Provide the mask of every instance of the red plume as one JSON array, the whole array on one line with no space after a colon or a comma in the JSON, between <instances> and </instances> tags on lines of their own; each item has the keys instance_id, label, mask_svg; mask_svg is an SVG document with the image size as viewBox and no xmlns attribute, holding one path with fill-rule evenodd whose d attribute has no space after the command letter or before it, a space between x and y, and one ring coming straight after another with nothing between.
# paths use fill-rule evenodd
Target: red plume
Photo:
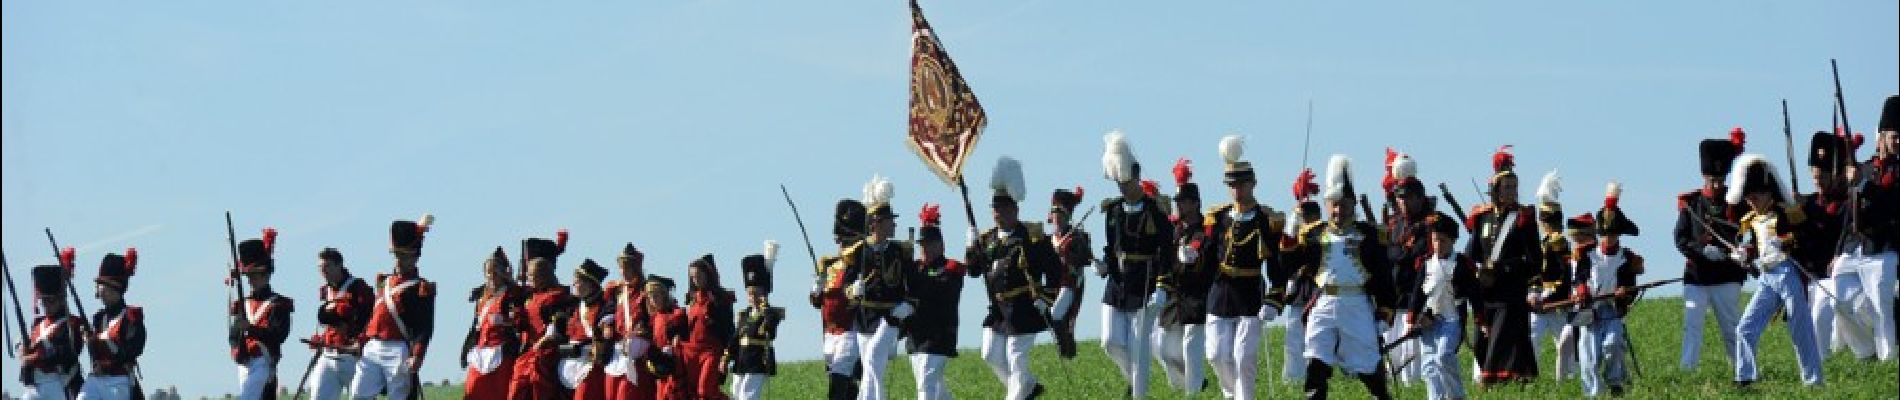
<instances>
[{"instance_id":1,"label":"red plume","mask_svg":"<svg viewBox=\"0 0 1900 400\"><path fill-rule=\"evenodd\" d=\"M1191 163L1187 158L1179 158L1173 167L1172 171L1177 187L1187 184L1192 176Z\"/></svg>"},{"instance_id":2,"label":"red plume","mask_svg":"<svg viewBox=\"0 0 1900 400\"><path fill-rule=\"evenodd\" d=\"M1497 150L1492 157L1492 161L1494 172L1501 172L1507 169L1515 166L1514 156L1512 153L1513 145L1504 145Z\"/></svg>"},{"instance_id":3,"label":"red plume","mask_svg":"<svg viewBox=\"0 0 1900 400\"><path fill-rule=\"evenodd\" d=\"M1855 133L1848 137L1844 141L1850 144L1850 150L1858 150L1863 145L1865 138L1862 133Z\"/></svg>"},{"instance_id":4,"label":"red plume","mask_svg":"<svg viewBox=\"0 0 1900 400\"><path fill-rule=\"evenodd\" d=\"M262 240L267 252L274 253L274 246L278 232L273 227L265 227L262 232Z\"/></svg>"},{"instance_id":5,"label":"red plume","mask_svg":"<svg viewBox=\"0 0 1900 400\"><path fill-rule=\"evenodd\" d=\"M66 272L70 277L75 267L76 253L76 249L72 247L66 247L59 252L57 256L59 265L65 269Z\"/></svg>"},{"instance_id":6,"label":"red plume","mask_svg":"<svg viewBox=\"0 0 1900 400\"><path fill-rule=\"evenodd\" d=\"M1393 149L1394 148L1388 147L1385 150L1384 167L1389 171L1391 166L1392 166L1400 154Z\"/></svg>"},{"instance_id":7,"label":"red plume","mask_svg":"<svg viewBox=\"0 0 1900 400\"><path fill-rule=\"evenodd\" d=\"M1740 127L1733 127L1729 134L1729 140L1736 148L1738 153L1742 151L1746 142L1746 132Z\"/></svg>"},{"instance_id":8,"label":"red plume","mask_svg":"<svg viewBox=\"0 0 1900 400\"><path fill-rule=\"evenodd\" d=\"M1296 199L1305 199L1318 193L1318 187L1314 182L1315 176L1313 172L1309 167L1301 171L1293 185L1293 194Z\"/></svg>"},{"instance_id":9,"label":"red plume","mask_svg":"<svg viewBox=\"0 0 1900 400\"><path fill-rule=\"evenodd\" d=\"M126 261L125 269L128 276L135 274L138 260L138 253L136 247L132 247L127 249L124 255Z\"/></svg>"},{"instance_id":10,"label":"red plume","mask_svg":"<svg viewBox=\"0 0 1900 400\"><path fill-rule=\"evenodd\" d=\"M935 226L940 224L941 215L939 210L940 206L936 204L932 204L926 203L923 207L919 214L920 223L925 226Z\"/></svg>"},{"instance_id":11,"label":"red plume","mask_svg":"<svg viewBox=\"0 0 1900 400\"><path fill-rule=\"evenodd\" d=\"M1142 192L1148 196L1153 197L1159 197L1159 191L1157 182L1153 180L1142 180L1140 184Z\"/></svg>"},{"instance_id":12,"label":"red plume","mask_svg":"<svg viewBox=\"0 0 1900 400\"><path fill-rule=\"evenodd\" d=\"M1076 186L1074 189L1074 193L1078 200L1078 201L1084 198L1084 189L1080 186Z\"/></svg>"},{"instance_id":13,"label":"red plume","mask_svg":"<svg viewBox=\"0 0 1900 400\"><path fill-rule=\"evenodd\" d=\"M564 228L557 230L556 240L557 248L564 252L567 243L569 240L569 232Z\"/></svg>"}]
</instances>

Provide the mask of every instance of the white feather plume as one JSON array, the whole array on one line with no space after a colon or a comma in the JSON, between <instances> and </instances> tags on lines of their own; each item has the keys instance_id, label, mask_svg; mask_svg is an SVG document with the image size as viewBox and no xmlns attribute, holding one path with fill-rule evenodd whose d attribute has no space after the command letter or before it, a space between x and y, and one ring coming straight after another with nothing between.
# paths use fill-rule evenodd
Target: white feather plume
<instances>
[{"instance_id":1,"label":"white feather plume","mask_svg":"<svg viewBox=\"0 0 1900 400\"><path fill-rule=\"evenodd\" d=\"M763 257L764 256L766 268L769 269L774 265L779 251L779 244L774 240L766 240L764 243Z\"/></svg>"},{"instance_id":2,"label":"white feather plume","mask_svg":"<svg viewBox=\"0 0 1900 400\"><path fill-rule=\"evenodd\" d=\"M1021 163L1012 157L1004 156L999 158L996 165L992 170L991 189L1002 191L1017 203L1023 201L1026 194L1026 185Z\"/></svg>"},{"instance_id":3,"label":"white feather plume","mask_svg":"<svg viewBox=\"0 0 1900 400\"><path fill-rule=\"evenodd\" d=\"M1560 197L1562 189L1558 171L1553 170L1544 175L1538 188L1536 194L1537 201L1541 204L1556 204L1560 203Z\"/></svg>"},{"instance_id":4,"label":"white feather plume","mask_svg":"<svg viewBox=\"0 0 1900 400\"><path fill-rule=\"evenodd\" d=\"M1403 181L1403 180L1413 178L1417 176L1417 166L1415 161L1408 155L1400 154L1394 161L1390 171L1394 178Z\"/></svg>"},{"instance_id":5,"label":"white feather plume","mask_svg":"<svg viewBox=\"0 0 1900 400\"><path fill-rule=\"evenodd\" d=\"M434 224L436 218L431 214L425 212L418 220L418 224L426 229Z\"/></svg>"},{"instance_id":6,"label":"white feather plume","mask_svg":"<svg viewBox=\"0 0 1900 400\"><path fill-rule=\"evenodd\" d=\"M1622 183L1615 181L1610 181L1606 187L1606 198L1620 198L1622 193Z\"/></svg>"},{"instance_id":7,"label":"white feather plume","mask_svg":"<svg viewBox=\"0 0 1900 400\"><path fill-rule=\"evenodd\" d=\"M1330 157L1328 164L1324 192L1324 199L1331 201L1340 200L1345 194L1345 190L1351 179L1349 174L1350 160L1345 155L1335 154Z\"/></svg>"},{"instance_id":8,"label":"white feather plume","mask_svg":"<svg viewBox=\"0 0 1900 400\"><path fill-rule=\"evenodd\" d=\"M1244 149L1244 141L1242 137L1238 135L1229 135L1222 138L1219 144L1219 153L1226 163L1232 164L1240 161L1243 155Z\"/></svg>"},{"instance_id":9,"label":"white feather plume","mask_svg":"<svg viewBox=\"0 0 1900 400\"><path fill-rule=\"evenodd\" d=\"M869 207L873 207L879 205L887 204L894 195L894 188L889 179L875 174L865 185L863 191L863 202Z\"/></svg>"},{"instance_id":10,"label":"white feather plume","mask_svg":"<svg viewBox=\"0 0 1900 400\"><path fill-rule=\"evenodd\" d=\"M1116 182L1126 182L1136 179L1134 171L1135 158L1128 144L1124 134L1119 130L1112 130L1105 135L1105 150L1103 158L1104 177Z\"/></svg>"},{"instance_id":11,"label":"white feather plume","mask_svg":"<svg viewBox=\"0 0 1900 400\"><path fill-rule=\"evenodd\" d=\"M1743 186L1750 167L1761 168L1769 179L1778 190L1782 187L1782 183L1775 169L1766 156L1756 153L1749 153L1736 157L1727 180L1727 191L1724 199L1730 204L1741 204L1745 194ZM1776 193L1777 196L1783 199L1787 198L1783 193Z\"/></svg>"}]
</instances>

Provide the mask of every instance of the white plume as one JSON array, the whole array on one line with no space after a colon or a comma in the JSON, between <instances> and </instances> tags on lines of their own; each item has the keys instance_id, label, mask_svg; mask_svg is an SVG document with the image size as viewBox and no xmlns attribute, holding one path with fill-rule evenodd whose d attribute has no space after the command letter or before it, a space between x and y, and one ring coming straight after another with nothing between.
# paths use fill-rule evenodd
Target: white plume
<instances>
[{"instance_id":1,"label":"white plume","mask_svg":"<svg viewBox=\"0 0 1900 400\"><path fill-rule=\"evenodd\" d=\"M1782 186L1780 178L1766 156L1756 153L1749 153L1736 157L1727 180L1727 192L1724 199L1730 204L1741 204L1745 193L1744 184L1749 168L1761 168L1778 192ZM1776 193L1777 197L1787 199L1785 195L1781 193Z\"/></svg>"},{"instance_id":2,"label":"white plume","mask_svg":"<svg viewBox=\"0 0 1900 400\"><path fill-rule=\"evenodd\" d=\"M1408 155L1404 154L1399 154L1393 163L1391 173L1395 178L1402 181L1406 179L1417 177L1417 166L1415 161Z\"/></svg>"},{"instance_id":3,"label":"white plume","mask_svg":"<svg viewBox=\"0 0 1900 400\"><path fill-rule=\"evenodd\" d=\"M872 179L865 184L863 191L863 201L867 207L873 207L877 205L888 204L894 195L894 189L892 184L889 179L875 174Z\"/></svg>"},{"instance_id":4,"label":"white plume","mask_svg":"<svg viewBox=\"0 0 1900 400\"><path fill-rule=\"evenodd\" d=\"M1026 195L1026 185L1021 162L1009 156L1001 156L992 171L991 189L1005 192L1012 200L1021 203Z\"/></svg>"},{"instance_id":5,"label":"white plume","mask_svg":"<svg viewBox=\"0 0 1900 400\"><path fill-rule=\"evenodd\" d=\"M431 214L425 212L418 220L418 225L426 229L433 225L435 221L435 217Z\"/></svg>"},{"instance_id":6,"label":"white plume","mask_svg":"<svg viewBox=\"0 0 1900 400\"><path fill-rule=\"evenodd\" d=\"M765 265L769 270L775 262L779 251L779 243L774 240L766 240L764 243L763 255L765 259Z\"/></svg>"},{"instance_id":7,"label":"white plume","mask_svg":"<svg viewBox=\"0 0 1900 400\"><path fill-rule=\"evenodd\" d=\"M1231 164L1240 161L1244 150L1244 141L1242 137L1238 135L1229 135L1222 138L1219 144L1219 153L1226 163Z\"/></svg>"},{"instance_id":8,"label":"white plume","mask_svg":"<svg viewBox=\"0 0 1900 400\"><path fill-rule=\"evenodd\" d=\"M1350 161L1345 155L1335 154L1329 159L1323 197L1330 201L1340 200L1342 196L1348 195L1346 191L1351 181L1349 173Z\"/></svg>"},{"instance_id":9,"label":"white plume","mask_svg":"<svg viewBox=\"0 0 1900 400\"><path fill-rule=\"evenodd\" d=\"M1134 169L1135 159L1123 133L1119 130L1112 130L1105 135L1105 150L1103 158L1104 177L1116 182L1127 182L1136 179Z\"/></svg>"},{"instance_id":10,"label":"white plume","mask_svg":"<svg viewBox=\"0 0 1900 400\"><path fill-rule=\"evenodd\" d=\"M1622 191L1622 183L1615 181L1610 181L1606 187L1606 198L1620 198Z\"/></svg>"},{"instance_id":11,"label":"white plume","mask_svg":"<svg viewBox=\"0 0 1900 400\"><path fill-rule=\"evenodd\" d=\"M1544 175L1536 193L1536 199L1541 204L1556 204L1560 203L1560 197L1562 190L1560 179L1557 171L1553 170Z\"/></svg>"}]
</instances>

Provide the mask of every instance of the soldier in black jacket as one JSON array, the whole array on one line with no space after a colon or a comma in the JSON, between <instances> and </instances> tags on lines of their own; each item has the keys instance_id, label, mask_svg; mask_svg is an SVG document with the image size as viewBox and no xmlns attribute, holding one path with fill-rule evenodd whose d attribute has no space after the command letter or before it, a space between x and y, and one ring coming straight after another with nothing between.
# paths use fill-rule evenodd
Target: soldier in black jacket
<instances>
[{"instance_id":1,"label":"soldier in black jacket","mask_svg":"<svg viewBox=\"0 0 1900 400\"><path fill-rule=\"evenodd\" d=\"M1324 197L1330 212L1329 221L1308 226L1300 232L1292 251L1312 261L1309 268L1296 274L1296 279L1313 281L1320 293L1312 304L1304 339L1308 366L1304 388L1308 399L1324 399L1327 395L1329 379L1335 366L1355 376L1364 383L1373 397L1381 399L1390 398L1381 364L1380 343L1376 321L1389 319L1396 304L1396 291L1391 282L1392 265L1375 225L1356 220L1354 186L1348 172L1349 160L1342 155L1334 155L1329 162Z\"/></svg>"},{"instance_id":2,"label":"soldier in black jacket","mask_svg":"<svg viewBox=\"0 0 1900 400\"><path fill-rule=\"evenodd\" d=\"M1121 376L1129 385L1129 392L1133 398L1145 398L1147 394L1150 350L1148 340L1157 312L1167 303L1167 294L1155 290L1162 277L1162 269L1171 262L1173 245L1172 230L1160 200L1143 192L1139 166L1121 131L1109 132L1103 161L1106 177L1118 186L1121 195L1104 201L1101 210L1105 223L1103 256L1097 268L1107 270L1107 281L1104 286L1102 345L1119 370Z\"/></svg>"},{"instance_id":3,"label":"soldier in black jacket","mask_svg":"<svg viewBox=\"0 0 1900 400\"><path fill-rule=\"evenodd\" d=\"M1852 155L1853 144L1850 138L1818 130L1811 137L1807 164L1816 190L1810 194L1795 193L1795 200L1807 218L1799 230L1802 241L1792 255L1813 279L1807 282L1817 344L1825 355L1829 349L1850 348L1858 359L1871 359L1874 355L1869 332L1854 324L1858 324L1854 300L1860 298L1861 280L1856 268L1834 269L1836 256L1850 256L1842 262L1852 264L1851 252L1843 252L1844 224L1848 215L1846 180L1842 175ZM1841 328L1837 333L1837 311L1843 318L1839 319ZM1837 300L1843 307L1836 309Z\"/></svg>"},{"instance_id":4,"label":"soldier in black jacket","mask_svg":"<svg viewBox=\"0 0 1900 400\"><path fill-rule=\"evenodd\" d=\"M1163 274L1161 289L1173 300L1162 307L1157 322L1160 329L1154 336L1156 358L1160 361L1169 384L1189 397L1202 390L1204 385L1206 349L1207 298L1215 271L1209 257L1203 257L1209 250L1205 225L1201 212L1201 196L1197 185L1191 181L1192 171L1188 160L1184 158L1176 162L1173 173L1177 187L1171 220L1175 234L1175 257ZM1249 351L1256 356L1259 351Z\"/></svg>"},{"instance_id":5,"label":"soldier in black jacket","mask_svg":"<svg viewBox=\"0 0 1900 400\"><path fill-rule=\"evenodd\" d=\"M1479 336L1472 346L1480 368L1480 387L1511 381L1525 382L1535 378L1538 373L1530 332L1528 295L1530 288L1540 272L1542 264L1542 249L1539 243L1534 209L1518 203L1518 179L1514 171L1514 157L1506 145L1493 155L1494 174L1490 181L1492 203L1477 205L1467 221L1475 235L1464 252L1477 261L1479 288L1471 306Z\"/></svg>"},{"instance_id":6,"label":"soldier in black jacket","mask_svg":"<svg viewBox=\"0 0 1900 400\"><path fill-rule=\"evenodd\" d=\"M1250 162L1241 160L1243 144L1238 136L1229 136L1222 139L1219 149L1224 161L1223 180L1232 202L1214 206L1203 218L1206 229L1202 231L1206 251L1199 257L1207 270L1206 330L1208 343L1206 351L1220 389L1227 398L1248 399L1253 397L1262 328L1267 321L1277 318L1283 305L1282 284L1265 279L1284 267L1281 256L1285 218L1282 214L1259 203L1253 194L1257 181Z\"/></svg>"},{"instance_id":7,"label":"soldier in black jacket","mask_svg":"<svg viewBox=\"0 0 1900 400\"><path fill-rule=\"evenodd\" d=\"M1020 162L1004 156L993 170L992 188L994 192L991 203L995 226L979 235L972 228L971 243L967 246L965 259L969 262L969 274L983 278L990 309L983 322L982 357L1006 388L1005 398L1012 400L1034 398L1041 395L1044 389L1029 370L1028 352L1036 335L1050 327L1048 293L1056 291L1060 283L1060 260L1041 226L1022 222L1018 218L1018 206L1026 194Z\"/></svg>"},{"instance_id":8,"label":"soldier in black jacket","mask_svg":"<svg viewBox=\"0 0 1900 400\"><path fill-rule=\"evenodd\" d=\"M36 266L30 271L36 297L41 305L39 314L32 321L22 346L21 363L16 377L27 389L24 399L68 399L75 395L83 383L79 361L89 335L80 316L73 315L68 311L67 296L68 268L56 265ZM72 256L70 249L60 257L61 265L71 265Z\"/></svg>"},{"instance_id":9,"label":"soldier in black jacket","mask_svg":"<svg viewBox=\"0 0 1900 400\"><path fill-rule=\"evenodd\" d=\"M1853 209L1848 225L1853 233L1848 251L1861 256L1859 271L1864 291L1873 303L1876 356L1883 361L1895 360L1896 351L1900 351L1900 340L1897 336L1895 324L1900 323L1900 314L1894 310L1900 307L1900 290L1896 290L1897 267L1900 261L1900 207L1892 206L1900 203L1900 96L1891 96L1886 99L1877 130L1875 153L1871 160L1854 167L1859 178L1852 183Z\"/></svg>"},{"instance_id":10,"label":"soldier in black jacket","mask_svg":"<svg viewBox=\"0 0 1900 400\"><path fill-rule=\"evenodd\" d=\"M858 391L860 399L883 399L885 387L882 380L885 368L895 351L901 322L909 318L915 312L915 306L908 301L905 282L906 274L913 269L914 253L910 244L893 239L896 214L890 204L894 188L886 178L874 177L864 188L864 203L868 209L869 235L862 241L844 250L841 256L845 275L856 279L846 288L846 296L857 308L854 323L863 374Z\"/></svg>"},{"instance_id":11,"label":"soldier in black jacket","mask_svg":"<svg viewBox=\"0 0 1900 400\"><path fill-rule=\"evenodd\" d=\"M1702 188L1678 195L1678 213L1673 234L1676 249L1685 259L1683 277L1684 322L1682 328L1679 368L1683 370L1695 370L1701 357L1705 316L1712 311L1724 345L1722 356L1732 361L1736 341L1735 330L1740 318L1740 288L1747 275L1741 265L1728 257L1728 251L1722 243L1739 237L1739 219L1746 210L1744 205L1728 203L1724 197L1727 188L1724 181L1745 142L1745 133L1738 128L1731 131L1729 139L1705 139L1699 143L1700 171L1703 181Z\"/></svg>"},{"instance_id":12,"label":"soldier in black jacket","mask_svg":"<svg viewBox=\"0 0 1900 400\"><path fill-rule=\"evenodd\" d=\"M777 252L777 243L768 241L764 255L750 255L742 259L741 264L747 296L751 305L737 312L736 333L727 347L730 373L734 378L733 389L735 399L750 400L763 398L764 388L767 380L776 373L776 357L773 342L777 335L778 325L785 319L785 309L769 305L769 297L772 287L772 267L775 263Z\"/></svg>"},{"instance_id":13,"label":"soldier in black jacket","mask_svg":"<svg viewBox=\"0 0 1900 400\"><path fill-rule=\"evenodd\" d=\"M965 277L965 267L958 261L946 258L940 224L940 213L937 205L927 204L919 214L922 224L918 231L918 245L920 257L907 277L910 299L917 306L916 314L905 323L904 330L912 369L918 383L916 398L924 400L950 399L950 392L944 378L948 360L957 356L956 344L960 295Z\"/></svg>"},{"instance_id":14,"label":"soldier in black jacket","mask_svg":"<svg viewBox=\"0 0 1900 400\"><path fill-rule=\"evenodd\" d=\"M1052 329L1058 346L1058 352L1064 359L1072 359L1078 354L1074 337L1075 322L1083 302L1078 300L1085 295L1085 276L1082 271L1096 260L1091 248L1091 236L1087 231L1080 229L1079 222L1073 221L1075 208L1082 200L1085 191L1079 186L1072 190L1058 189L1053 192L1048 222L1053 225L1052 243L1062 262L1062 286L1056 293L1052 318L1055 325Z\"/></svg>"},{"instance_id":15,"label":"soldier in black jacket","mask_svg":"<svg viewBox=\"0 0 1900 400\"><path fill-rule=\"evenodd\" d=\"M96 281L97 293L105 307L93 314L91 322L94 332L89 343L92 365L91 374L80 391L79 397L87 399L116 400L143 399L140 382L136 379L139 358L145 349L147 338L142 307L127 305L125 296L130 280L136 271L138 257L136 249L127 249L124 255L108 253L101 263Z\"/></svg>"}]
</instances>

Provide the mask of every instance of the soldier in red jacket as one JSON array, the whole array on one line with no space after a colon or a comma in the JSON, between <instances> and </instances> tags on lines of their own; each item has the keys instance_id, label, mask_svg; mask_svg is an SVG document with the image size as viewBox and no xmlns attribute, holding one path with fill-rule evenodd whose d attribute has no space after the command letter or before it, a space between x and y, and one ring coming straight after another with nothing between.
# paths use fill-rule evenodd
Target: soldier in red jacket
<instances>
[{"instance_id":1,"label":"soldier in red jacket","mask_svg":"<svg viewBox=\"0 0 1900 400\"><path fill-rule=\"evenodd\" d=\"M608 346L611 336L612 320L608 318L611 308L606 305L600 284L607 274L606 270L591 259L586 259L575 271L575 279L570 287L577 300L570 316L562 328L567 341L559 347L560 360L560 375L564 386L573 392L573 400L604 400L608 397L602 367L606 364Z\"/></svg>"},{"instance_id":2,"label":"soldier in red jacket","mask_svg":"<svg viewBox=\"0 0 1900 400\"><path fill-rule=\"evenodd\" d=\"M726 372L720 360L735 330L733 305L737 295L722 287L713 258L709 253L688 265L689 286L686 296L686 334L678 347L682 370L682 387L689 398L718 400L728 398L721 390Z\"/></svg>"},{"instance_id":3,"label":"soldier in red jacket","mask_svg":"<svg viewBox=\"0 0 1900 400\"><path fill-rule=\"evenodd\" d=\"M261 239L249 239L238 244L238 271L250 286L250 292L230 304L229 310L232 317L228 338L234 360L239 364L240 386L238 398L244 400L275 399L278 389L276 369L281 358L281 348L289 333L294 306L292 300L277 293L271 288L270 279L274 271L273 253L276 231L266 228Z\"/></svg>"},{"instance_id":4,"label":"soldier in red jacket","mask_svg":"<svg viewBox=\"0 0 1900 400\"><path fill-rule=\"evenodd\" d=\"M334 400L340 398L349 384L359 359L362 343L359 338L370 317L375 297L373 289L361 279L351 275L344 265L343 256L335 248L326 248L318 253L320 275L325 283L318 288L321 301L317 309L318 331L307 342L313 350L320 353L318 361L310 372L308 384L316 400Z\"/></svg>"},{"instance_id":5,"label":"soldier in red jacket","mask_svg":"<svg viewBox=\"0 0 1900 400\"><path fill-rule=\"evenodd\" d=\"M435 298L434 284L419 276L417 262L421 254L424 237L434 219L426 214L417 221L397 220L390 226L391 252L395 259L395 267L390 274L378 274L375 304L363 333L362 358L357 367L350 391L356 399L371 399L385 392L388 399L410 399L419 385L416 373L420 368L433 333Z\"/></svg>"},{"instance_id":6,"label":"soldier in red jacket","mask_svg":"<svg viewBox=\"0 0 1900 400\"><path fill-rule=\"evenodd\" d=\"M127 305L124 295L136 268L137 249L127 249L125 255L107 254L102 261L95 281L97 295L105 306L92 316L92 326L97 327L90 339L88 348L92 357L92 372L79 393L80 398L114 400L142 398L139 383L133 378L146 342L142 308Z\"/></svg>"},{"instance_id":7,"label":"soldier in red jacket","mask_svg":"<svg viewBox=\"0 0 1900 400\"><path fill-rule=\"evenodd\" d=\"M26 387L25 399L70 399L79 386L78 356L86 333L81 318L67 312L66 295L67 269L61 266L38 266L31 271L36 296L42 305L40 315L32 322L22 356L21 368L17 376ZM70 265L70 250L61 256L62 264Z\"/></svg>"},{"instance_id":8,"label":"soldier in red jacket","mask_svg":"<svg viewBox=\"0 0 1900 400\"><path fill-rule=\"evenodd\" d=\"M484 265L485 284L471 292L470 298L475 304L473 323L465 340L463 366L466 370L464 399L477 400L501 400L507 397L513 364L520 352L519 335L517 331L525 292L514 283L507 254L498 246Z\"/></svg>"},{"instance_id":9,"label":"soldier in red jacket","mask_svg":"<svg viewBox=\"0 0 1900 400\"><path fill-rule=\"evenodd\" d=\"M565 231L561 231L556 241L538 238L527 239L523 244L527 267L528 297L523 307L519 332L524 346L522 353L513 365L509 393L510 400L565 400L571 396L560 383L556 369L558 360L557 346L565 342L560 326L572 308L573 298L566 287L560 284L554 273L557 258L564 250L566 239Z\"/></svg>"},{"instance_id":10,"label":"soldier in red jacket","mask_svg":"<svg viewBox=\"0 0 1900 400\"><path fill-rule=\"evenodd\" d=\"M687 330L687 319L685 310L679 307L671 292L675 286L674 281L669 278L649 274L647 281L648 315L652 332L653 346L659 351L649 351L641 371L653 375L655 382L654 394L656 399L687 399L682 380L683 374L679 365L679 343Z\"/></svg>"},{"instance_id":11,"label":"soldier in red jacket","mask_svg":"<svg viewBox=\"0 0 1900 400\"><path fill-rule=\"evenodd\" d=\"M644 255L629 242L624 248L617 261L622 279L608 282L603 286L614 327L608 332L612 348L607 363L603 368L608 400L645 400L654 398L654 381L652 375L641 373L638 367L651 345L651 331L647 325L650 319L646 315L646 302L643 266Z\"/></svg>"}]
</instances>

